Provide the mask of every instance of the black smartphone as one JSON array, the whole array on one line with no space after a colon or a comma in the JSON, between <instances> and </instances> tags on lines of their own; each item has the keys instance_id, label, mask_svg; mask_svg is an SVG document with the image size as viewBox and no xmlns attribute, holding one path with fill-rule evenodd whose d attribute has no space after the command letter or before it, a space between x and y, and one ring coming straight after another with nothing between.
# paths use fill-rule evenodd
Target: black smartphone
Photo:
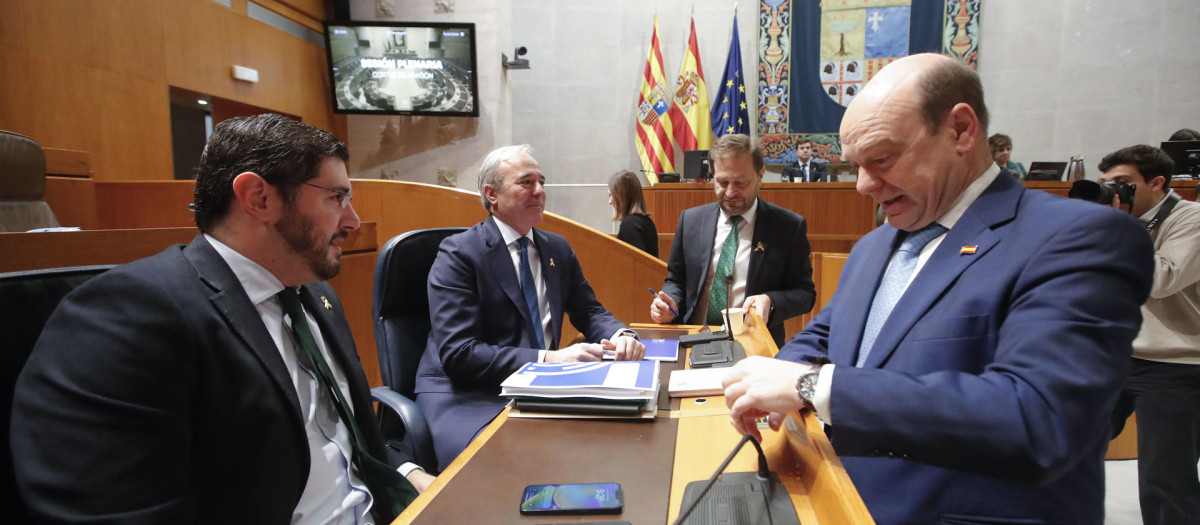
<instances>
[{"instance_id":1,"label":"black smartphone","mask_svg":"<svg viewBox=\"0 0 1200 525\"><path fill-rule=\"evenodd\" d=\"M578 484L532 485L525 487L519 512L523 515L578 514L620 514L623 509L623 493L618 483L586 483Z\"/></svg>"}]
</instances>

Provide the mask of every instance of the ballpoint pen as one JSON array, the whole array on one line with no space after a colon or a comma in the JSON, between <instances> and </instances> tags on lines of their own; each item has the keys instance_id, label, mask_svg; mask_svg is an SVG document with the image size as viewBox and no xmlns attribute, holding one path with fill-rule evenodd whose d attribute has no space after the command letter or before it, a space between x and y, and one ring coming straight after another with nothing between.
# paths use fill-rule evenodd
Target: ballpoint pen
<instances>
[{"instance_id":1,"label":"ballpoint pen","mask_svg":"<svg viewBox=\"0 0 1200 525\"><path fill-rule=\"evenodd\" d=\"M669 309L674 315L678 316L679 312L668 304ZM658 292L657 292L652 288L648 288L649 292L655 297L658 297Z\"/></svg>"}]
</instances>

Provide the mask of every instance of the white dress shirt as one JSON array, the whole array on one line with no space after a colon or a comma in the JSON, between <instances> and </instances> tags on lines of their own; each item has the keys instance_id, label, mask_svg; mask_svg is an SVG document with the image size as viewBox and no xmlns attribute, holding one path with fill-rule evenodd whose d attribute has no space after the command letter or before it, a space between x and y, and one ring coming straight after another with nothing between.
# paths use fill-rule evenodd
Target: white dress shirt
<instances>
[{"instance_id":1,"label":"white dress shirt","mask_svg":"<svg viewBox=\"0 0 1200 525\"><path fill-rule=\"evenodd\" d=\"M729 290L729 308L741 307L746 297L746 289L757 211L758 199L756 198L748 211L741 215L742 219L738 226L738 242L733 271L734 280ZM718 205L719 210L709 266L703 289L704 293L698 300L688 322L690 324L707 325L707 311L713 284L722 248L732 228L731 217Z\"/></svg>"},{"instance_id":2,"label":"white dress shirt","mask_svg":"<svg viewBox=\"0 0 1200 525\"><path fill-rule=\"evenodd\" d=\"M913 272L905 286L905 292L948 233L967 210L996 178L1000 173L1000 168L993 163L981 176L974 181L962 192L948 211L934 222L946 227L946 232L933 239L922 248ZM819 417L827 424L832 425L830 399L835 365L829 364L821 367L814 395L814 407ZM894 252L889 263L889 268L894 260Z\"/></svg>"},{"instance_id":3,"label":"white dress shirt","mask_svg":"<svg viewBox=\"0 0 1200 525\"><path fill-rule=\"evenodd\" d=\"M347 426L341 422L328 393L322 389L314 373L299 364L296 352L300 351L290 328L293 321L285 315L276 294L284 289L282 283L268 270L209 235L205 233L205 238L232 270L258 312L285 364L299 400L311 458L308 480L291 520L292 524L371 524L373 520L369 513L373 499L352 465L352 449ZM319 351L326 360L344 397L351 400L348 383L342 369L330 355L319 327L311 313L306 311L305 316Z\"/></svg>"}]
</instances>

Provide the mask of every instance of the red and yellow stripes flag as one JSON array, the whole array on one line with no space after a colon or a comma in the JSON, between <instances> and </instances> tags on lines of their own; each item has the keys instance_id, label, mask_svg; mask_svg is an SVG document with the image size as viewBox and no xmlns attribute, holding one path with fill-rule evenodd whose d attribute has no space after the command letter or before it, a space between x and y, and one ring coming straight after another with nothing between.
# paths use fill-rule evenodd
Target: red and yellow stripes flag
<instances>
[{"instance_id":1,"label":"red and yellow stripes flag","mask_svg":"<svg viewBox=\"0 0 1200 525\"><path fill-rule=\"evenodd\" d=\"M670 115L673 126L673 134L677 144L681 150L708 150L713 141L710 113L710 105L699 54L698 44L693 17L691 24L691 30L687 47L676 83Z\"/></svg>"},{"instance_id":2,"label":"red and yellow stripes flag","mask_svg":"<svg viewBox=\"0 0 1200 525\"><path fill-rule=\"evenodd\" d=\"M636 145L642 165L651 184L658 183L657 173L674 172L674 155L671 117L670 112L671 99L669 87L666 83L663 71L662 56L658 33L657 15L654 19L654 29L645 67L642 86L637 109L637 132Z\"/></svg>"}]
</instances>

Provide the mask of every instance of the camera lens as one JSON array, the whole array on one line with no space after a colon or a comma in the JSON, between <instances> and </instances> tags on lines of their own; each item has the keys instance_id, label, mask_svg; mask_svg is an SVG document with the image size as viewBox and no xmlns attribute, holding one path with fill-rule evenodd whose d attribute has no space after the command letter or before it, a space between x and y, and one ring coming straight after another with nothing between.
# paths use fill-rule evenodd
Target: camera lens
<instances>
[{"instance_id":1,"label":"camera lens","mask_svg":"<svg viewBox=\"0 0 1200 525\"><path fill-rule=\"evenodd\" d=\"M1113 189L1107 185L1088 180L1079 180L1074 182L1068 193L1068 197L1074 199L1079 199L1104 204L1111 204L1114 193Z\"/></svg>"}]
</instances>

